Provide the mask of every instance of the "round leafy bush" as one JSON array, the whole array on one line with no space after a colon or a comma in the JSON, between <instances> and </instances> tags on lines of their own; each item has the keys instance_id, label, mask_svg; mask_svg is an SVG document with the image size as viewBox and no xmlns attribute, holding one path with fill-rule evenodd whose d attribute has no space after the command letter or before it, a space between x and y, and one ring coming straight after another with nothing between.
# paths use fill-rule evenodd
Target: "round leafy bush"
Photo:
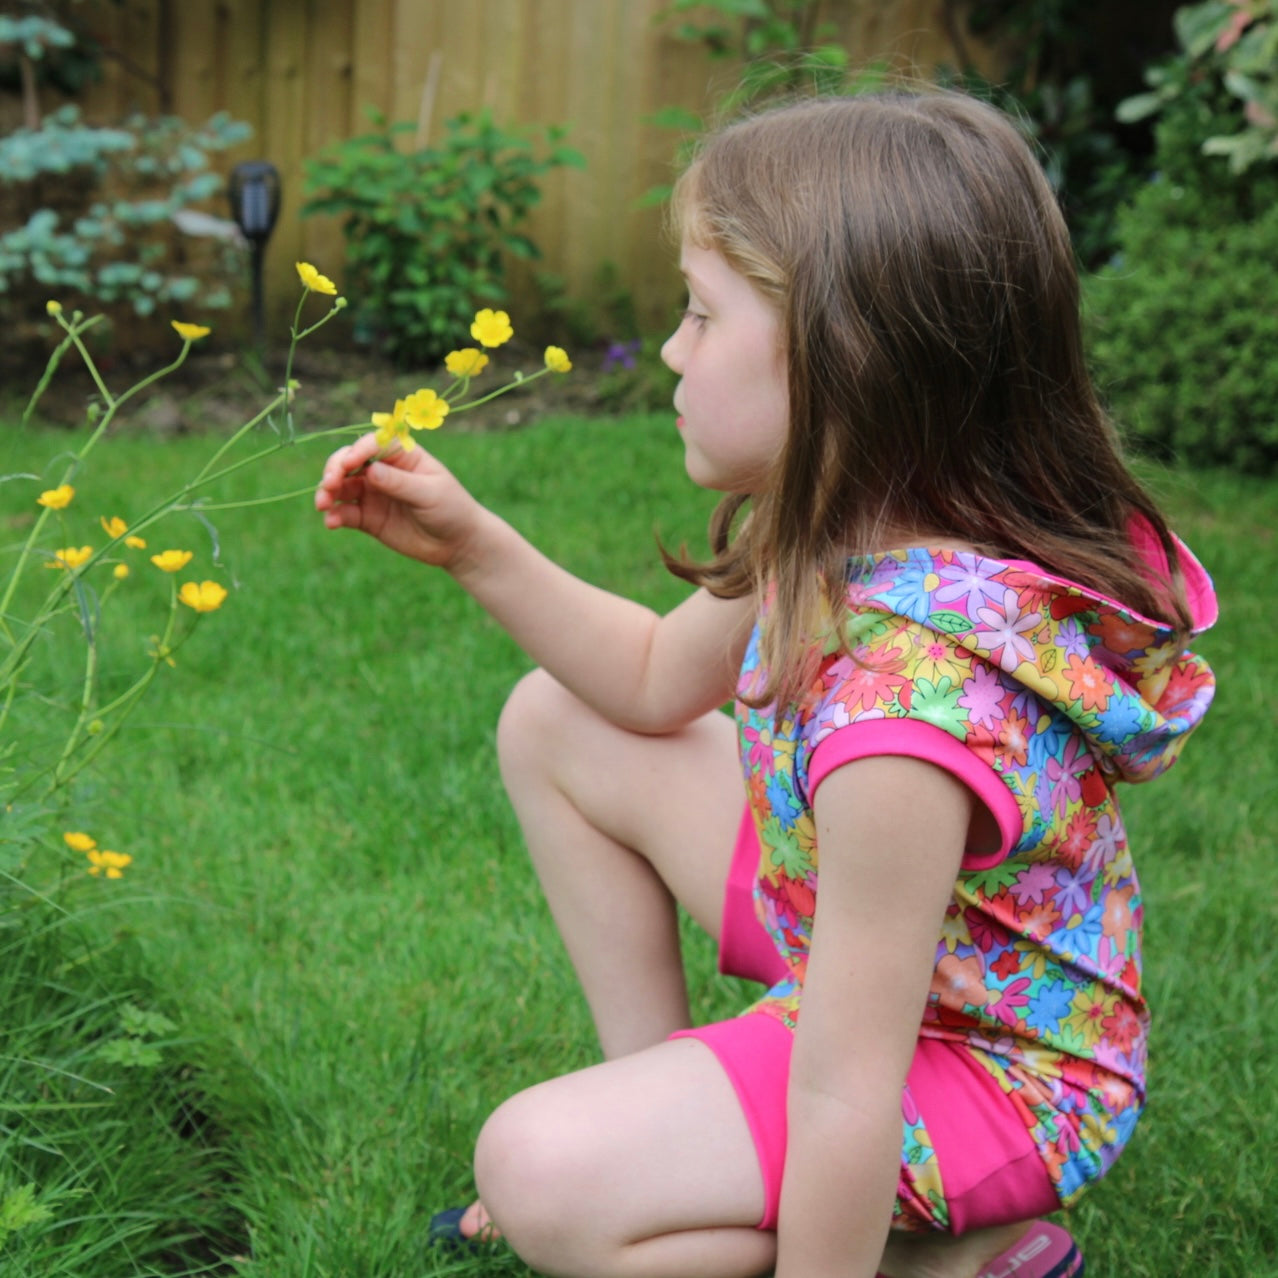
<instances>
[{"instance_id":1,"label":"round leafy bush","mask_svg":"<svg viewBox=\"0 0 1278 1278\"><path fill-rule=\"evenodd\" d=\"M1163 178L1153 182L1118 216L1122 254L1090 283L1088 291L1092 344L1101 383L1134 446L1163 458L1268 473L1278 470L1278 313L1273 272L1278 256L1278 200L1250 219L1224 216L1218 204L1215 217L1203 217L1205 200Z\"/></svg>"},{"instance_id":2,"label":"round leafy bush","mask_svg":"<svg viewBox=\"0 0 1278 1278\"><path fill-rule=\"evenodd\" d=\"M1179 8L1175 24L1181 51L1145 74L1151 91L1123 102L1119 116L1130 121L1156 114L1154 176L1119 213L1116 239L1120 250L1089 286L1093 343L1101 380L1134 445L1163 458L1268 473L1278 471L1278 320L1273 269L1278 253L1278 96L1274 54L1278 52L1278 0L1253 0L1248 5L1211 1Z\"/></svg>"}]
</instances>

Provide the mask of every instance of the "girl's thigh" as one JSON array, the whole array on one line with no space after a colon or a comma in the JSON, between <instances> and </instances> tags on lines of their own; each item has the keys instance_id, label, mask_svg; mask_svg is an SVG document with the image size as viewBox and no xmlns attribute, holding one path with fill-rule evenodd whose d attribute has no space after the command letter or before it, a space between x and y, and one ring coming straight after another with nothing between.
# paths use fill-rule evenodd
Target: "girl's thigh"
<instances>
[{"instance_id":1,"label":"girl's thigh","mask_svg":"<svg viewBox=\"0 0 1278 1278\"><path fill-rule=\"evenodd\" d=\"M710 934L718 939L723 905L723 894L745 798L733 719L717 710L675 732L653 736L625 729L599 715L542 670L524 677L509 699L499 724L498 745L503 777L516 807L534 814L548 782L590 826L649 862L672 894Z\"/></svg>"},{"instance_id":2,"label":"girl's thigh","mask_svg":"<svg viewBox=\"0 0 1278 1278\"><path fill-rule=\"evenodd\" d=\"M544 1253L564 1255L567 1247L585 1271L606 1272L617 1249L666 1236L719 1230L768 1266L773 1235L756 1230L765 1208L765 1192L751 1133L732 1085L711 1052L700 1042L686 1039L664 1042L639 1052L542 1083L514 1096L493 1113L481 1133L475 1155L479 1193L495 1222L524 1260L535 1265Z\"/></svg>"}]
</instances>

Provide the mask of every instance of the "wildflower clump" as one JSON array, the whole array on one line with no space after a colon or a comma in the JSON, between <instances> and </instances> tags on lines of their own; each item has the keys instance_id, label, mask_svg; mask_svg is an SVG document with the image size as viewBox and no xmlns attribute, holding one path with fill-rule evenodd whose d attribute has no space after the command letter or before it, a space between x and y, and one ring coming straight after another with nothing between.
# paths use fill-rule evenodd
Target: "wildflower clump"
<instances>
[{"instance_id":1,"label":"wildflower clump","mask_svg":"<svg viewBox=\"0 0 1278 1278\"><path fill-rule=\"evenodd\" d=\"M54 461L41 472L7 476L12 481L36 481L29 498L36 511L24 541L9 561L8 577L0 589L0 759L0 803L5 813L32 811L43 817L70 810L73 780L114 740L153 680L170 667L204 618L226 607L229 589L207 570L183 577L204 553L177 540L154 547L153 529L174 514L192 511L212 534L214 567L219 544L208 514L248 502L206 502L205 489L283 448L373 428L383 451L414 448L416 433L437 430L452 416L546 375L568 373L573 363L562 346L545 346L541 367L526 374L518 369L504 384L475 395L471 385L489 369L493 353L511 341L515 331L508 312L487 307L475 311L468 330L472 344L450 351L444 360L445 386L416 388L364 422L299 434L295 422L300 385L291 373L297 344L346 308L333 280L307 261L295 265L302 288L293 323L283 384L262 410L215 447L209 460L179 492L149 499L139 493L135 510L95 509L91 457L127 403L137 394L182 366L194 343L210 336L208 325L174 318L169 323L183 345L172 362L121 393L110 390L82 337L96 322L50 298L45 312L62 336L27 410L28 418L66 353L73 351L81 357L98 391L83 437L68 447L60 440ZM151 599L162 611L162 624L133 650L147 656L130 683L113 667L109 689L103 682L101 655L120 591L132 600ZM40 688L34 673L54 631L78 640L84 650L77 674L62 661L53 676L72 686ZM87 858L92 877L118 878L132 861L128 855L99 847L90 835L71 829L64 844ZM231 452L263 425L273 429L273 441L260 451L234 461ZM318 321L302 327L302 308L312 295L332 300ZM67 716L50 751L50 705L64 708ZM42 578L43 597L25 617L20 610L33 598L31 576ZM165 602L156 601L155 575L167 586ZM27 572L38 564L54 571L47 576Z\"/></svg>"},{"instance_id":2,"label":"wildflower clump","mask_svg":"<svg viewBox=\"0 0 1278 1278\"><path fill-rule=\"evenodd\" d=\"M135 904L150 893L154 910L170 899L149 854L127 833L106 835L108 826L146 830L158 827L154 812L108 811L120 789L101 773L106 749L127 744L131 717L157 679L181 678L180 654L209 625L225 630L235 619L218 511L313 495L313 488L237 501L231 486L238 471L299 445L367 432L369 419L302 432L296 421L306 399L291 370L297 343L345 309L332 280L307 263L297 264L301 288L282 385L239 429L213 438L205 462L172 492L148 494L146 467L130 473L127 497L98 479L94 464L130 400L181 365L210 329L188 320L171 320L178 348L169 364L122 391L108 384L83 337L97 321L52 299L45 307L57 344L25 416L28 420L65 356L79 355L97 391L79 429L59 429L45 458L24 455L0 485L11 534L0 580L0 925L7 942L0 980L11 1069L3 1075L5 1104L39 1140L9 1141L0 1191L0 1272L81 1273L85 1256L106 1257L103 1230L127 1241L129 1273L148 1257L195 1272L173 1239L194 1238L203 1266L208 1241L190 1221L190 1203L220 1198L221 1184L140 1210L120 1151L166 1150L165 1174L193 1149L200 1167L223 1168L206 1144L175 1135L187 1119L197 1061L176 1059L186 1038L175 1022L133 1001L159 983L138 969L142 953L119 943L145 923ZM489 310L476 314L474 344L454 351L445 363L448 385L414 390L371 419L388 447L410 447L415 432L438 429L453 414L536 376L569 367L566 353L547 351L543 367L475 399L469 389L514 331L507 314ZM331 299L323 315L304 328L301 308L317 296ZM26 1267L23 1238L39 1232L37 1261ZM34 431L10 441L29 452L41 436ZM50 1171L49 1150L76 1153ZM224 643L224 661L233 665L235 645ZM137 756L155 751L151 734Z\"/></svg>"}]
</instances>

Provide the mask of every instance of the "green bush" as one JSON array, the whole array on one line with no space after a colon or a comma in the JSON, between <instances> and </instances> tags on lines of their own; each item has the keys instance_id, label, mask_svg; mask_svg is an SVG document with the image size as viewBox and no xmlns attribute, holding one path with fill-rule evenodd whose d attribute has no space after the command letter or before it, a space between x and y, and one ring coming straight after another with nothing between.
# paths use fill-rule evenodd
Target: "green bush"
<instances>
[{"instance_id":1,"label":"green bush","mask_svg":"<svg viewBox=\"0 0 1278 1278\"><path fill-rule=\"evenodd\" d=\"M1249 8L1216 2L1179 9L1175 20L1182 52L1146 74L1153 91L1125 102L1121 114L1130 119L1155 113L1155 175L1118 214L1116 256L1089 286L1093 346L1102 379L1134 446L1164 458L1270 473L1278 469L1278 312L1274 301L1273 264L1278 258L1278 166L1268 153L1273 123L1261 105L1267 88L1243 73L1257 59L1257 44L1278 39L1278 0L1260 0Z\"/></svg>"},{"instance_id":2,"label":"green bush","mask_svg":"<svg viewBox=\"0 0 1278 1278\"><path fill-rule=\"evenodd\" d=\"M224 181L210 166L210 156L249 137L249 127L220 112L199 128L175 118L132 115L113 128L86 125L74 104L42 116L33 87L25 104L30 123L0 138L0 214L9 225L0 235L0 308L14 302L29 313L51 293L97 307L121 302L143 317L170 303L199 300L201 308L230 305L231 295L225 281L240 270L241 257L232 250L216 255L208 271L185 262L175 227L196 205L220 192ZM23 59L32 69L32 84L55 53L78 50L72 33L55 22L35 17L16 19L0 16L0 71Z\"/></svg>"},{"instance_id":3,"label":"green bush","mask_svg":"<svg viewBox=\"0 0 1278 1278\"><path fill-rule=\"evenodd\" d=\"M1145 78L1150 90L1125 100L1118 108L1119 119L1129 123L1154 115L1184 132L1178 153L1226 157L1231 174L1239 175L1254 167L1271 167L1278 156L1278 0L1210 0L1178 9L1174 19L1180 54L1148 69Z\"/></svg>"},{"instance_id":4,"label":"green bush","mask_svg":"<svg viewBox=\"0 0 1278 1278\"><path fill-rule=\"evenodd\" d=\"M1091 281L1088 289L1092 344L1102 383L1134 446L1163 458L1270 473L1278 469L1278 308L1275 304L1273 264L1278 260L1278 202L1250 220L1203 216L1205 202L1220 210L1218 201L1202 201L1190 190L1164 178L1151 183L1118 217L1121 257Z\"/></svg>"},{"instance_id":5,"label":"green bush","mask_svg":"<svg viewBox=\"0 0 1278 1278\"><path fill-rule=\"evenodd\" d=\"M354 297L355 331L401 363L435 362L449 350L458 331L465 332L477 304L492 305L506 300L505 269L507 256L529 260L541 256L535 244L518 229L540 198L539 177L557 166L584 164L579 153L561 143L565 130L549 125L543 132L502 130L485 113L460 115L445 122L446 137L439 145L403 152L396 139L417 129L413 123L387 124L384 116L373 112L374 132L337 143L306 164L306 191L313 197L303 206L302 215L341 214L347 250L347 289ZM539 155L534 148L539 141L547 148Z\"/></svg>"}]
</instances>

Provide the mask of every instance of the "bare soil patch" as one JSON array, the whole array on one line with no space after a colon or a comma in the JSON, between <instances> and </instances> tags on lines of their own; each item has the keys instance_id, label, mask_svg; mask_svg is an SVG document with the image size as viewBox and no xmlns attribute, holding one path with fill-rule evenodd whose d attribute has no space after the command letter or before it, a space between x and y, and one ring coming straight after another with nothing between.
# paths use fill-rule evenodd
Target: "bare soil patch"
<instances>
[{"instance_id":1,"label":"bare soil patch","mask_svg":"<svg viewBox=\"0 0 1278 1278\"><path fill-rule=\"evenodd\" d=\"M234 430L263 407L285 380L284 352L270 354L264 362L245 352L202 350L196 345L182 368L143 392L121 412L116 428L166 434ZM366 422L374 411L390 411L396 400L425 385L441 390L452 381L444 369L405 370L362 348L300 346L291 373L301 384L299 414L306 429ZM550 374L516 388L486 404L452 415L449 428L470 431L517 429L547 415L606 415L628 407L600 375L606 357L600 351L573 352L574 370L566 375ZM37 416L45 423L77 428L98 391L77 357L68 356L41 398ZM0 358L0 414L11 421L21 414L42 373L49 352L30 348ZM472 383L469 398L479 398L503 385L519 369L527 377L542 367L541 352L513 342L494 353L490 367ZM134 362L126 356L102 355L99 370L112 393L119 393L157 368L158 361Z\"/></svg>"}]
</instances>

